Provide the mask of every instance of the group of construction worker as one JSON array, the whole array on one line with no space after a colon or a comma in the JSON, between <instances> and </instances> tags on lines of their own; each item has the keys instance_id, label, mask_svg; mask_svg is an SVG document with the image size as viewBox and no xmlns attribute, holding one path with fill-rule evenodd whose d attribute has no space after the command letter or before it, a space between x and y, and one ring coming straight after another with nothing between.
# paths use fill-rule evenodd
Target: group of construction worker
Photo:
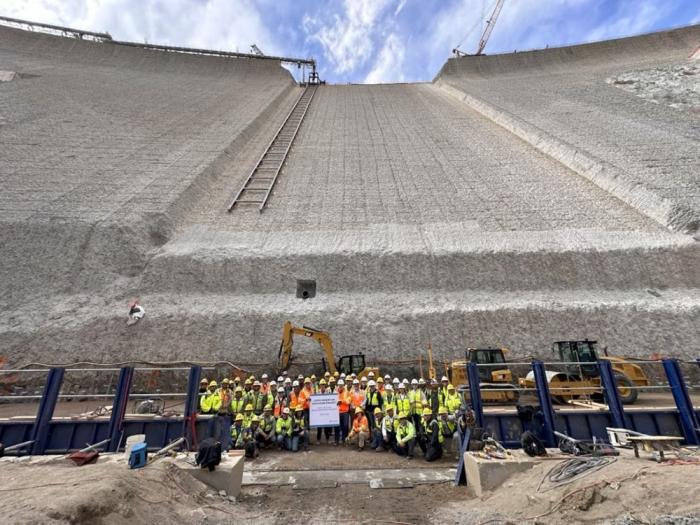
<instances>
[{"instance_id":1,"label":"group of construction worker","mask_svg":"<svg viewBox=\"0 0 700 525\"><path fill-rule=\"evenodd\" d=\"M358 378L355 374L327 373L322 377L300 375L294 380L284 371L275 382L264 373L258 381L256 377L224 379L219 383L202 379L200 386L200 412L217 416L218 429L214 432L219 435L224 449L242 449L249 458L257 457L262 448L278 448L294 452L309 449L314 433L317 446L324 439L328 444L355 446L361 451L368 447L378 452L389 451L412 460L417 445L427 462L439 459L448 446L458 453L464 431L473 423L473 414L445 375L440 381L417 379L411 380L377 376L372 372ZM340 425L310 429L309 423L310 397L315 394L336 394Z\"/></svg>"}]
</instances>

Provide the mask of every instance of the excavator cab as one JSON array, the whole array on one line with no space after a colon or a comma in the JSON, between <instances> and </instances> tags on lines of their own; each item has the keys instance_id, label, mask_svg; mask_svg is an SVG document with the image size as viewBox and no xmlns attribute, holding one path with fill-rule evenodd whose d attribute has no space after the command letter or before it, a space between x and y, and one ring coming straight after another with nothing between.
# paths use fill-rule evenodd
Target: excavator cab
<instances>
[{"instance_id":1,"label":"excavator cab","mask_svg":"<svg viewBox=\"0 0 700 525\"><path fill-rule=\"evenodd\" d=\"M498 371L498 373L509 372L502 348L482 348L480 349L467 349L467 358L469 362L474 362L483 366L478 366L479 378L481 382L494 382L494 372ZM502 381L504 380L498 377L498 380Z\"/></svg>"},{"instance_id":2,"label":"excavator cab","mask_svg":"<svg viewBox=\"0 0 700 525\"><path fill-rule=\"evenodd\" d=\"M596 341L583 340L585 341L558 341L553 344L552 349L555 354L557 354L561 362L570 364L565 365L566 371L570 376L585 378L599 377L599 373L597 365L598 357ZM590 364L580 364L582 363L592 363Z\"/></svg>"},{"instance_id":3,"label":"excavator cab","mask_svg":"<svg viewBox=\"0 0 700 525\"><path fill-rule=\"evenodd\" d=\"M359 354L343 356L339 358L336 369L339 373L343 373L347 375L354 373L359 375L366 367L365 356L361 353ZM325 357L323 360L324 370L330 371Z\"/></svg>"}]
</instances>

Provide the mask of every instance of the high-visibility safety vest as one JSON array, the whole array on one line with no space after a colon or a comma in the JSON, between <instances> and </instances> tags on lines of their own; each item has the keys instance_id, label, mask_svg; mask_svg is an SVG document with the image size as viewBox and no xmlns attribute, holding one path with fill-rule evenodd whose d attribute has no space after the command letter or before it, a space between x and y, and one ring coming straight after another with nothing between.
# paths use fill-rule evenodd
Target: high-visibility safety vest
<instances>
[{"instance_id":1,"label":"high-visibility safety vest","mask_svg":"<svg viewBox=\"0 0 700 525\"><path fill-rule=\"evenodd\" d=\"M452 438L452 437L456 431L457 426L455 422L451 421L444 421L441 419L438 421L441 435L447 438Z\"/></svg>"},{"instance_id":2,"label":"high-visibility safety vest","mask_svg":"<svg viewBox=\"0 0 700 525\"><path fill-rule=\"evenodd\" d=\"M424 431L428 439L431 440L433 432L438 432L438 441L441 445L444 441L444 436L441 431L439 423L434 419L432 419L427 426L423 422Z\"/></svg>"},{"instance_id":3,"label":"high-visibility safety vest","mask_svg":"<svg viewBox=\"0 0 700 525\"><path fill-rule=\"evenodd\" d=\"M297 407L300 401L300 394L297 394L293 389L289 394L289 405L292 410Z\"/></svg>"},{"instance_id":4,"label":"high-visibility safety vest","mask_svg":"<svg viewBox=\"0 0 700 525\"><path fill-rule=\"evenodd\" d=\"M371 408L377 407L381 407L381 394L377 391L374 392L368 391L366 399L366 407Z\"/></svg>"},{"instance_id":5,"label":"high-visibility safety vest","mask_svg":"<svg viewBox=\"0 0 700 525\"><path fill-rule=\"evenodd\" d=\"M410 401L410 409L406 411L412 415L419 415L422 413L423 405L425 401L423 394L419 389L415 389L408 392L407 396Z\"/></svg>"},{"instance_id":6,"label":"high-visibility safety vest","mask_svg":"<svg viewBox=\"0 0 700 525\"><path fill-rule=\"evenodd\" d=\"M456 394L448 395L444 398L444 404L443 406L447 409L449 413L455 413L460 407L462 403L460 396Z\"/></svg>"},{"instance_id":7,"label":"high-visibility safety vest","mask_svg":"<svg viewBox=\"0 0 700 525\"><path fill-rule=\"evenodd\" d=\"M234 396L234 398L231 402L231 410L234 416L239 413L243 413L245 406L245 401L242 397L237 399Z\"/></svg>"},{"instance_id":8,"label":"high-visibility safety vest","mask_svg":"<svg viewBox=\"0 0 700 525\"><path fill-rule=\"evenodd\" d=\"M288 416L287 418L281 417L276 421L276 425L275 430L276 430L276 434L280 435L284 435L290 437L292 434L292 427L293 423L292 418Z\"/></svg>"},{"instance_id":9,"label":"high-visibility safety vest","mask_svg":"<svg viewBox=\"0 0 700 525\"><path fill-rule=\"evenodd\" d=\"M350 394L347 390L343 389L343 391L338 391L338 403L339 413L345 413L349 412L351 403L351 398Z\"/></svg>"},{"instance_id":10,"label":"high-visibility safety vest","mask_svg":"<svg viewBox=\"0 0 700 525\"><path fill-rule=\"evenodd\" d=\"M368 432L369 430L367 418L364 414L360 414L353 419L353 432L357 433L361 431Z\"/></svg>"},{"instance_id":11,"label":"high-visibility safety vest","mask_svg":"<svg viewBox=\"0 0 700 525\"><path fill-rule=\"evenodd\" d=\"M261 423L261 427L263 431L267 434L270 434L274 429L275 431L276 424L276 420L274 416L270 416L268 417L263 419Z\"/></svg>"},{"instance_id":12,"label":"high-visibility safety vest","mask_svg":"<svg viewBox=\"0 0 700 525\"><path fill-rule=\"evenodd\" d=\"M217 392L212 393L208 392L200 398L200 408L201 412L205 414L218 412L220 405L220 399Z\"/></svg>"},{"instance_id":13,"label":"high-visibility safety vest","mask_svg":"<svg viewBox=\"0 0 700 525\"><path fill-rule=\"evenodd\" d=\"M242 427L246 428L250 427L251 422L254 416L254 414L246 414L244 411L243 415L244 419L243 419Z\"/></svg>"},{"instance_id":14,"label":"high-visibility safety vest","mask_svg":"<svg viewBox=\"0 0 700 525\"><path fill-rule=\"evenodd\" d=\"M280 397L276 397L274 401L273 413L275 417L280 417L284 408L288 406L288 400L286 396Z\"/></svg>"},{"instance_id":15,"label":"high-visibility safety vest","mask_svg":"<svg viewBox=\"0 0 700 525\"><path fill-rule=\"evenodd\" d=\"M413 423L407 421L404 425L399 424L396 430L396 439L399 444L404 444L411 439L415 438L416 432Z\"/></svg>"},{"instance_id":16,"label":"high-visibility safety vest","mask_svg":"<svg viewBox=\"0 0 700 525\"><path fill-rule=\"evenodd\" d=\"M387 432L395 432L396 430L396 425L398 421L397 417L393 417L386 415L382 420L383 428L385 428Z\"/></svg>"},{"instance_id":17,"label":"high-visibility safety vest","mask_svg":"<svg viewBox=\"0 0 700 525\"><path fill-rule=\"evenodd\" d=\"M363 407L365 399L365 393L361 389L357 391L353 389L350 393L351 403L351 408Z\"/></svg>"},{"instance_id":18,"label":"high-visibility safety vest","mask_svg":"<svg viewBox=\"0 0 700 525\"><path fill-rule=\"evenodd\" d=\"M305 423L303 415L302 417L298 418L297 417L293 417L292 432L294 435L298 434L303 430L305 429Z\"/></svg>"},{"instance_id":19,"label":"high-visibility safety vest","mask_svg":"<svg viewBox=\"0 0 700 525\"><path fill-rule=\"evenodd\" d=\"M235 426L237 425L232 425L230 431L232 442L235 446L240 437L244 430L243 426L239 427Z\"/></svg>"},{"instance_id":20,"label":"high-visibility safety vest","mask_svg":"<svg viewBox=\"0 0 700 525\"><path fill-rule=\"evenodd\" d=\"M375 417L374 422L375 428L381 432L383 418L381 418Z\"/></svg>"},{"instance_id":21,"label":"high-visibility safety vest","mask_svg":"<svg viewBox=\"0 0 700 525\"><path fill-rule=\"evenodd\" d=\"M397 412L405 412L408 414L411 410L411 399L406 395L402 395L400 394L396 396L394 401Z\"/></svg>"},{"instance_id":22,"label":"high-visibility safety vest","mask_svg":"<svg viewBox=\"0 0 700 525\"><path fill-rule=\"evenodd\" d=\"M397 407L395 402L396 396L395 394L391 393L385 393L383 396L383 407L385 412L387 410L389 406L393 407L395 411L396 414L397 410Z\"/></svg>"},{"instance_id":23,"label":"high-visibility safety vest","mask_svg":"<svg viewBox=\"0 0 700 525\"><path fill-rule=\"evenodd\" d=\"M261 392L254 395L254 400L253 405L254 411L257 415L261 414L265 406L272 403L272 396L268 394L264 394Z\"/></svg>"},{"instance_id":24,"label":"high-visibility safety vest","mask_svg":"<svg viewBox=\"0 0 700 525\"><path fill-rule=\"evenodd\" d=\"M298 402L302 402L304 410L308 410L310 405L310 401L311 395L315 392L311 389L304 388L300 391Z\"/></svg>"}]
</instances>

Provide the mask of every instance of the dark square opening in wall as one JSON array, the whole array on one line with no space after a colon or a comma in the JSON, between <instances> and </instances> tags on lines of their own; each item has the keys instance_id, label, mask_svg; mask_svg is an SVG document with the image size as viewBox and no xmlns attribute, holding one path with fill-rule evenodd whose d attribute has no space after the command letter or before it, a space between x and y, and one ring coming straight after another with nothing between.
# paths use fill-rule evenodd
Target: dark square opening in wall
<instances>
[{"instance_id":1,"label":"dark square opening in wall","mask_svg":"<svg viewBox=\"0 0 700 525\"><path fill-rule=\"evenodd\" d=\"M304 280L298 279L297 281L296 298L307 299L315 297L316 293L316 280Z\"/></svg>"}]
</instances>

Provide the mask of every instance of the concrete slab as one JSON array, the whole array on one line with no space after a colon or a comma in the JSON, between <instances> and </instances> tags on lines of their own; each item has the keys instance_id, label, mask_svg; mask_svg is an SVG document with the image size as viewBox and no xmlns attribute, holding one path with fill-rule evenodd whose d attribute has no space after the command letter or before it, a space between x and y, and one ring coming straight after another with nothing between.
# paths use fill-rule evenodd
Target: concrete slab
<instances>
[{"instance_id":1,"label":"concrete slab","mask_svg":"<svg viewBox=\"0 0 700 525\"><path fill-rule=\"evenodd\" d=\"M370 488L375 489L384 489L407 488L413 488L414 484L410 481L398 479L394 480L389 479L385 480L381 479L371 480L369 484Z\"/></svg>"},{"instance_id":2,"label":"concrete slab","mask_svg":"<svg viewBox=\"0 0 700 525\"><path fill-rule=\"evenodd\" d=\"M381 484L387 489L392 484L397 486L422 484L442 483L454 480L456 472L455 468L410 468L408 469L347 470L282 471L260 471L243 473L243 486L256 485L279 486L288 485L297 486L310 484L317 488L320 484L332 482L338 485L361 484Z\"/></svg>"},{"instance_id":3,"label":"concrete slab","mask_svg":"<svg viewBox=\"0 0 700 525\"><path fill-rule=\"evenodd\" d=\"M241 454L240 456L223 456L221 463L214 471L211 471L180 462L174 463L196 479L218 491L225 491L229 496L238 497L241 491L244 462L244 458Z\"/></svg>"},{"instance_id":4,"label":"concrete slab","mask_svg":"<svg viewBox=\"0 0 700 525\"><path fill-rule=\"evenodd\" d=\"M494 489L500 486L511 476L517 473L526 471L533 467L536 463L534 460L523 454L514 456L513 459L501 460L480 458L472 453L466 451L464 464L467 478L467 487L475 496L480 497L486 492Z\"/></svg>"}]
</instances>

